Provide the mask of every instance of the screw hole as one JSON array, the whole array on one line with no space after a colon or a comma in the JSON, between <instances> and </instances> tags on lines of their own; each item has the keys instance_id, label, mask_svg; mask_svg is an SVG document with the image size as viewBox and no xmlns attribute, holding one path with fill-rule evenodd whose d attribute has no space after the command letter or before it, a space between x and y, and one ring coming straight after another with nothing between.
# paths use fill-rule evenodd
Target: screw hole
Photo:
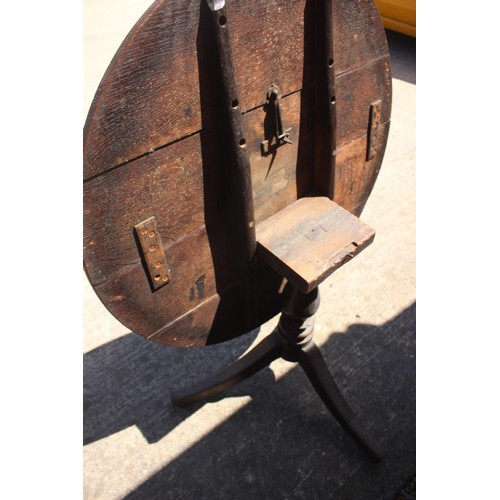
<instances>
[{"instance_id":1,"label":"screw hole","mask_svg":"<svg viewBox=\"0 0 500 500\"><path fill-rule=\"evenodd\" d=\"M246 141L243 137L239 142L240 147L244 147L246 145Z\"/></svg>"},{"instance_id":2,"label":"screw hole","mask_svg":"<svg viewBox=\"0 0 500 500\"><path fill-rule=\"evenodd\" d=\"M238 99L234 99L231 104L233 108L237 108L239 104Z\"/></svg>"},{"instance_id":3,"label":"screw hole","mask_svg":"<svg viewBox=\"0 0 500 500\"><path fill-rule=\"evenodd\" d=\"M328 63L329 67L332 67L334 63L334 60L333 59L329 59Z\"/></svg>"},{"instance_id":4,"label":"screw hole","mask_svg":"<svg viewBox=\"0 0 500 500\"><path fill-rule=\"evenodd\" d=\"M221 16L219 19L219 24L224 27L225 25L226 27L227 21L227 20L225 16Z\"/></svg>"},{"instance_id":5,"label":"screw hole","mask_svg":"<svg viewBox=\"0 0 500 500\"><path fill-rule=\"evenodd\" d=\"M161 276L159 275L157 275L154 277L155 281L159 281L161 278Z\"/></svg>"},{"instance_id":6,"label":"screw hole","mask_svg":"<svg viewBox=\"0 0 500 500\"><path fill-rule=\"evenodd\" d=\"M335 103L336 99L335 96L332 96L330 99L330 101L332 104Z\"/></svg>"}]
</instances>

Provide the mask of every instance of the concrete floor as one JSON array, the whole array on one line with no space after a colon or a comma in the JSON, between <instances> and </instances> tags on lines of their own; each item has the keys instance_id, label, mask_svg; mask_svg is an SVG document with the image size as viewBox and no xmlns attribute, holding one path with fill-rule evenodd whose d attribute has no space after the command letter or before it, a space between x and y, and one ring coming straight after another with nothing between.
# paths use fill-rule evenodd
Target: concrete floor
<instances>
[{"instance_id":1,"label":"concrete floor","mask_svg":"<svg viewBox=\"0 0 500 500\"><path fill-rule=\"evenodd\" d=\"M388 32L393 66L393 115L387 151L377 183L361 218L378 231L373 244L321 285L322 303L316 318L316 339L339 386L366 424L387 448L387 456L380 464L373 463L346 434L326 410L299 367L281 360L229 391L225 397L184 409L173 408L169 400L169 389L203 378L207 365L216 369L224 367L270 332L276 324L276 319L246 336L224 344L201 349L181 349L156 345L129 331L107 312L84 277L84 499L308 499L371 500L396 498L415 472L415 40ZM85 85L84 117L100 79L121 41L150 2L141 0L84 0Z\"/></svg>"}]
</instances>

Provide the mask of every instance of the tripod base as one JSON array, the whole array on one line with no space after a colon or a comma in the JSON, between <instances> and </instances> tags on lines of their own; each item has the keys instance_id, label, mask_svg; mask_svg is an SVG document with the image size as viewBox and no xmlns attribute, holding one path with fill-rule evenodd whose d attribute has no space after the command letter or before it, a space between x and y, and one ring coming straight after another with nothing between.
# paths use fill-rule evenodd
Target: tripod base
<instances>
[{"instance_id":1,"label":"tripod base","mask_svg":"<svg viewBox=\"0 0 500 500\"><path fill-rule=\"evenodd\" d=\"M183 406L215 395L251 376L268 365L274 360L280 357L289 361L298 362L308 377L312 385L327 407L347 432L375 458L380 461L385 454L383 447L369 434L344 398L333 378L318 347L313 340L314 315L319 305L319 293L317 288L308 294L303 294L294 288L289 289L287 304L283 311L277 328L254 348L226 369L190 387L171 392L172 403L176 406Z\"/></svg>"}]
</instances>

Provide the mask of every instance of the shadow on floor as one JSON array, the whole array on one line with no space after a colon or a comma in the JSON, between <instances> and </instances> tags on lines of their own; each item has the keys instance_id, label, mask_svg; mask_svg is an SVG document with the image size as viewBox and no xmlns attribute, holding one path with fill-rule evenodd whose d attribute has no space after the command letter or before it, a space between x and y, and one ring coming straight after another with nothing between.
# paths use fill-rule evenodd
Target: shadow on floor
<instances>
[{"instance_id":1,"label":"shadow on floor","mask_svg":"<svg viewBox=\"0 0 500 500\"><path fill-rule=\"evenodd\" d=\"M363 500L394 499L415 470L415 303L392 320L380 326L360 324L352 325L346 332L332 335L321 350L340 388L370 430L387 447L387 457L380 463L375 463L359 448L330 415L310 385L304 373L297 366L275 383L272 370L267 369L227 391L226 397L251 395L251 402L128 495L129 499L171 499L186 498L209 499L316 499ZM88 391L91 377L94 393L87 393L86 435L87 443L133 424L137 424L150 442L161 438L184 419L193 414L202 404L185 409L172 408L168 400L168 388L179 384L182 373L190 373L182 382L191 383L206 375L207 353L205 349L191 354L188 364L179 358L179 350L159 347L166 353L145 349L146 343L140 338L127 336L104 347L102 353L91 353L86 363ZM231 345L226 352L219 351L213 368L222 366L241 353L241 345ZM111 375L113 387L100 388ZM109 360L113 369L97 366ZM108 377L99 374L104 368Z\"/></svg>"},{"instance_id":2,"label":"shadow on floor","mask_svg":"<svg viewBox=\"0 0 500 500\"><path fill-rule=\"evenodd\" d=\"M169 397L170 388L176 388L196 382L207 370L207 366L224 366L240 356L251 344L257 335L259 330L255 330L249 334L226 343L199 349L187 349L168 347L148 341L138 335L131 333L97 348L84 355L83 366L83 444L88 444L116 433L133 425L137 426L149 443L158 442L191 413L196 410L188 408L187 413L180 413L172 407Z\"/></svg>"}]
</instances>

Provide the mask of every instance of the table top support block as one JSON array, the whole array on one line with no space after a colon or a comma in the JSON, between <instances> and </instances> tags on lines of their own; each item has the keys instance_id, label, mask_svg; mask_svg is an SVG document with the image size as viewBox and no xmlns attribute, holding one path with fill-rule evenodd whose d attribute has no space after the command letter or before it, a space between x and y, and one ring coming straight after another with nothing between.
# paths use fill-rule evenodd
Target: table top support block
<instances>
[{"instance_id":1,"label":"table top support block","mask_svg":"<svg viewBox=\"0 0 500 500\"><path fill-rule=\"evenodd\" d=\"M258 257L282 275L303 293L308 293L341 266L369 245L374 239L375 231L356 217L326 197L308 197L300 199L264 221L257 226Z\"/></svg>"}]
</instances>

